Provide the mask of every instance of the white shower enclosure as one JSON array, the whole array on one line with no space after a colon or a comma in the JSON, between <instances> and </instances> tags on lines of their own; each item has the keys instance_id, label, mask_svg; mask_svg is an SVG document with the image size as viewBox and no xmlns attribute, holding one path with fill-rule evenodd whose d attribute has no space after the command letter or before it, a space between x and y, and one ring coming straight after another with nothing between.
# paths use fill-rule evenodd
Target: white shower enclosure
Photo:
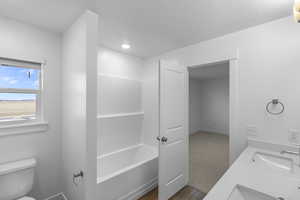
<instances>
[{"instance_id":1,"label":"white shower enclosure","mask_svg":"<svg viewBox=\"0 0 300 200\"><path fill-rule=\"evenodd\" d=\"M108 200L136 199L157 186L158 180L158 148L156 140L158 133L158 104L153 103L158 101L158 67L149 69L146 67L141 59L101 48L98 54L98 115L97 120L98 126L97 137L97 198Z\"/></svg>"}]
</instances>

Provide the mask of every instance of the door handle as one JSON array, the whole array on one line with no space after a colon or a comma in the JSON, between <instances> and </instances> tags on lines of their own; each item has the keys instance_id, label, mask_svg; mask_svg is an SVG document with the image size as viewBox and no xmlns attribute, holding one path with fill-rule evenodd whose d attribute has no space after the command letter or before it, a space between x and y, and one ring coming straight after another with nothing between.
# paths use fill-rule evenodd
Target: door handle
<instances>
[{"instance_id":1,"label":"door handle","mask_svg":"<svg viewBox=\"0 0 300 200\"><path fill-rule=\"evenodd\" d=\"M74 173L73 176L73 183L77 186L78 186L80 181L82 180L84 176L84 172L82 171L77 172L79 173Z\"/></svg>"},{"instance_id":2,"label":"door handle","mask_svg":"<svg viewBox=\"0 0 300 200\"><path fill-rule=\"evenodd\" d=\"M164 143L168 141L168 138L163 136L161 139L161 142Z\"/></svg>"},{"instance_id":3,"label":"door handle","mask_svg":"<svg viewBox=\"0 0 300 200\"><path fill-rule=\"evenodd\" d=\"M162 143L166 143L168 140L168 138L164 136L161 138L158 136L157 139L159 141Z\"/></svg>"}]
</instances>

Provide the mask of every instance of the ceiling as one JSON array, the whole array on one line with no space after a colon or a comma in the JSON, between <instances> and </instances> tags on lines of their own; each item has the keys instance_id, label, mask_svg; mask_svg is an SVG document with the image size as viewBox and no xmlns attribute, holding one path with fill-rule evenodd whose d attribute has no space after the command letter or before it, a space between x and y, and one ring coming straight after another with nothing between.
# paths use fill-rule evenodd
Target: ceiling
<instances>
[{"instance_id":1,"label":"ceiling","mask_svg":"<svg viewBox=\"0 0 300 200\"><path fill-rule=\"evenodd\" d=\"M196 67L189 69L189 77L193 79L202 80L206 80L215 79L223 77L228 77L229 75L229 63L227 62L222 62L224 63L219 63L211 64L199 67Z\"/></svg>"},{"instance_id":2,"label":"ceiling","mask_svg":"<svg viewBox=\"0 0 300 200\"><path fill-rule=\"evenodd\" d=\"M56 32L61 32L67 28L74 19L79 16L82 12L87 6L87 2L84 0L0 0L0 15L8 17L38 26Z\"/></svg>"},{"instance_id":3,"label":"ceiling","mask_svg":"<svg viewBox=\"0 0 300 200\"><path fill-rule=\"evenodd\" d=\"M57 32L62 32L84 9L89 8L100 14L99 44L115 50L122 51L121 46L122 42L129 42L132 47L127 53L142 57L151 57L173 49L178 48L213 38L273 20L290 15L292 11L293 0L205 0L125 0L0 0L0 14L12 18L23 21Z\"/></svg>"}]
</instances>

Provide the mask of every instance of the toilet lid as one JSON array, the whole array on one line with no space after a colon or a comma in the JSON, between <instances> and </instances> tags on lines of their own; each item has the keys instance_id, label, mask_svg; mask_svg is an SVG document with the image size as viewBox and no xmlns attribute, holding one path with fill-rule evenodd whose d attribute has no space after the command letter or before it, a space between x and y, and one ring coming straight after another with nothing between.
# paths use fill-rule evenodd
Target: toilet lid
<instances>
[{"instance_id":1,"label":"toilet lid","mask_svg":"<svg viewBox=\"0 0 300 200\"><path fill-rule=\"evenodd\" d=\"M19 200L36 200L34 198L28 197L23 197L21 198L17 199Z\"/></svg>"}]
</instances>

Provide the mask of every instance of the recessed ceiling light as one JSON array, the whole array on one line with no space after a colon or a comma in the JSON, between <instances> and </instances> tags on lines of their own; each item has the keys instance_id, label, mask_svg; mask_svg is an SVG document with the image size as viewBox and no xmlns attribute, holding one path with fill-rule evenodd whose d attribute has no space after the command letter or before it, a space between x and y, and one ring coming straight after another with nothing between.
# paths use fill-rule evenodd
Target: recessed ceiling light
<instances>
[{"instance_id":1,"label":"recessed ceiling light","mask_svg":"<svg viewBox=\"0 0 300 200\"><path fill-rule=\"evenodd\" d=\"M125 49L130 49L131 48L130 44L126 43L124 43L123 45L122 43L122 48Z\"/></svg>"}]
</instances>

